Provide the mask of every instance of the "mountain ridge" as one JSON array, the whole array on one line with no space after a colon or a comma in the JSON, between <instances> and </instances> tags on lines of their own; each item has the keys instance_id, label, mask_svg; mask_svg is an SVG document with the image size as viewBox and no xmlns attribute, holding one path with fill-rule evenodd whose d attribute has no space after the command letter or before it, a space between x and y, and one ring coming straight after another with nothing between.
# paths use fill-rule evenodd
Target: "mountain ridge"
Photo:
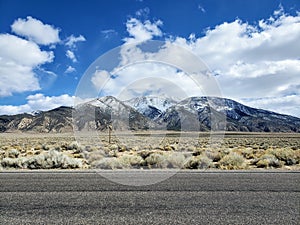
<instances>
[{"instance_id":1,"label":"mountain ridge","mask_svg":"<svg viewBox=\"0 0 300 225\"><path fill-rule=\"evenodd\" d=\"M177 101L165 97L145 96L122 101L112 96L105 96L79 105L74 108L63 106L47 111L39 111L39 113L31 114L26 113L14 115L4 115L0 116L0 132L12 132L16 131L25 132L41 132L46 133L50 132L57 133L69 132L75 130L106 130L110 124L114 129L125 130L139 130L156 129L179 130L204 131L216 130L255 132L300 132L300 118L292 116L281 114L266 110L253 108L227 98L211 97L204 96L200 97L196 96Z\"/></svg>"}]
</instances>

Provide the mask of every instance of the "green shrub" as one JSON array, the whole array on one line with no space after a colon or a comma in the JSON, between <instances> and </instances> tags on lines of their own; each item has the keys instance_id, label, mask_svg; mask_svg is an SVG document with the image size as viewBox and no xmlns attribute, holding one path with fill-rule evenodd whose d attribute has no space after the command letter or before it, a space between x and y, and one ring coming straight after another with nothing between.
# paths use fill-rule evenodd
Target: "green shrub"
<instances>
[{"instance_id":1,"label":"green shrub","mask_svg":"<svg viewBox=\"0 0 300 225\"><path fill-rule=\"evenodd\" d=\"M167 167L170 168L182 168L184 165L186 161L186 159L183 153L179 152L173 152L169 154L168 153L166 160L168 163Z\"/></svg>"},{"instance_id":2,"label":"green shrub","mask_svg":"<svg viewBox=\"0 0 300 225\"><path fill-rule=\"evenodd\" d=\"M120 163L126 167L131 168L129 167L139 168L139 167L144 165L145 161L144 160L141 156L135 155L134 155L125 154L121 155L118 159Z\"/></svg>"},{"instance_id":3,"label":"green shrub","mask_svg":"<svg viewBox=\"0 0 300 225\"><path fill-rule=\"evenodd\" d=\"M17 157L21 154L20 153L17 149L13 149L9 150L7 155L8 155L9 158L19 158Z\"/></svg>"},{"instance_id":4,"label":"green shrub","mask_svg":"<svg viewBox=\"0 0 300 225\"><path fill-rule=\"evenodd\" d=\"M25 168L32 169L50 169L59 168L64 169L81 168L82 166L82 161L78 159L75 159L56 151L57 150L50 150L49 152L45 152L38 155L35 155L27 158L23 157L17 158L4 158L1 162L2 167L7 168L22 168L27 169Z\"/></svg>"},{"instance_id":5,"label":"green shrub","mask_svg":"<svg viewBox=\"0 0 300 225\"><path fill-rule=\"evenodd\" d=\"M97 150L86 154L87 160L88 158L88 161L90 164L95 161L98 161L105 157L106 154L105 153L103 150Z\"/></svg>"},{"instance_id":6,"label":"green shrub","mask_svg":"<svg viewBox=\"0 0 300 225\"><path fill-rule=\"evenodd\" d=\"M297 156L297 151L290 149L280 148L282 149L277 149L272 152L273 155L278 159L284 162L286 166L287 165L293 165L299 163L299 156Z\"/></svg>"},{"instance_id":7,"label":"green shrub","mask_svg":"<svg viewBox=\"0 0 300 225\"><path fill-rule=\"evenodd\" d=\"M105 169L121 169L125 167L117 158L113 157L107 157L97 161L95 161L91 164L92 168Z\"/></svg>"},{"instance_id":8,"label":"green shrub","mask_svg":"<svg viewBox=\"0 0 300 225\"><path fill-rule=\"evenodd\" d=\"M158 153L154 153L150 154L145 160L147 166L148 164L148 167L153 168L167 168L168 164L167 159L166 161L166 156Z\"/></svg>"},{"instance_id":9,"label":"green shrub","mask_svg":"<svg viewBox=\"0 0 300 225\"><path fill-rule=\"evenodd\" d=\"M249 159L253 159L255 157L254 152L252 148L244 148L240 150L241 153L244 158Z\"/></svg>"},{"instance_id":10,"label":"green shrub","mask_svg":"<svg viewBox=\"0 0 300 225\"><path fill-rule=\"evenodd\" d=\"M23 165L23 158L11 158L5 157L7 158L3 158L1 162L1 166L4 168L23 168L22 163Z\"/></svg>"},{"instance_id":11,"label":"green shrub","mask_svg":"<svg viewBox=\"0 0 300 225\"><path fill-rule=\"evenodd\" d=\"M0 150L0 160L6 157L5 156L6 151L2 150Z\"/></svg>"},{"instance_id":12,"label":"green shrub","mask_svg":"<svg viewBox=\"0 0 300 225\"><path fill-rule=\"evenodd\" d=\"M150 156L150 155L152 152L148 150L141 150L143 151L139 151L138 150L137 155L141 156L144 160L145 159L149 156Z\"/></svg>"},{"instance_id":13,"label":"green shrub","mask_svg":"<svg viewBox=\"0 0 300 225\"><path fill-rule=\"evenodd\" d=\"M246 167L245 159L240 155L234 152L229 153L231 154L226 155L220 160L219 164L221 169L230 169L228 170L237 169L245 169Z\"/></svg>"},{"instance_id":14,"label":"green shrub","mask_svg":"<svg viewBox=\"0 0 300 225\"><path fill-rule=\"evenodd\" d=\"M222 156L222 154L220 152L216 151L207 151L206 154L206 156L214 162L217 162L221 160Z\"/></svg>"},{"instance_id":15,"label":"green shrub","mask_svg":"<svg viewBox=\"0 0 300 225\"><path fill-rule=\"evenodd\" d=\"M75 150L80 149L80 148L79 144L75 141L72 142L66 146L67 150Z\"/></svg>"},{"instance_id":16,"label":"green shrub","mask_svg":"<svg viewBox=\"0 0 300 225\"><path fill-rule=\"evenodd\" d=\"M26 168L33 169L51 169L56 168L67 169L78 168L82 167L82 162L81 160L72 158L62 153L55 150L51 150L48 152L46 152L35 156L28 159L24 164Z\"/></svg>"},{"instance_id":17,"label":"green shrub","mask_svg":"<svg viewBox=\"0 0 300 225\"><path fill-rule=\"evenodd\" d=\"M282 164L274 155L270 154L266 154L262 156L261 156L258 161L257 160L256 166L260 168L278 168L282 166Z\"/></svg>"},{"instance_id":18,"label":"green shrub","mask_svg":"<svg viewBox=\"0 0 300 225\"><path fill-rule=\"evenodd\" d=\"M202 155L197 156L193 156L189 158L189 160L185 163L184 167L188 169L201 169L214 168L213 160L208 157L207 156L202 154Z\"/></svg>"}]
</instances>

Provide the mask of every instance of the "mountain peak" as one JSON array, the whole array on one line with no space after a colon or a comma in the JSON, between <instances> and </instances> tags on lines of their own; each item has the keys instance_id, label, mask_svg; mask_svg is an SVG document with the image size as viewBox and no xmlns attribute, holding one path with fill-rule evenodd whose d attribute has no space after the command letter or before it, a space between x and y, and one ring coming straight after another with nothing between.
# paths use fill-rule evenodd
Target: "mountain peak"
<instances>
[{"instance_id":1,"label":"mountain peak","mask_svg":"<svg viewBox=\"0 0 300 225\"><path fill-rule=\"evenodd\" d=\"M170 107L178 103L174 100L172 98L168 98L163 96L141 96L143 97L139 97L133 98L124 102L124 103L129 105L134 108L145 116L150 118L153 119L157 118L160 114L164 112Z\"/></svg>"},{"instance_id":2,"label":"mountain peak","mask_svg":"<svg viewBox=\"0 0 300 225\"><path fill-rule=\"evenodd\" d=\"M220 129L225 129L229 131L271 132L300 132L300 118L280 114L265 110L252 108L232 100L218 97L190 97L183 100L179 101L163 96L144 96L135 98L125 101L121 101L112 96L105 96L79 105L75 109L70 107L61 107L44 112L40 112L33 115L29 114L23 114L8 116L0 116L0 132L15 131L57 132L65 132L74 129L107 129L107 125L113 123L113 128L126 130L131 129L168 129L173 130L190 129L199 131L208 131L212 129L212 118L218 118L216 126Z\"/></svg>"}]
</instances>

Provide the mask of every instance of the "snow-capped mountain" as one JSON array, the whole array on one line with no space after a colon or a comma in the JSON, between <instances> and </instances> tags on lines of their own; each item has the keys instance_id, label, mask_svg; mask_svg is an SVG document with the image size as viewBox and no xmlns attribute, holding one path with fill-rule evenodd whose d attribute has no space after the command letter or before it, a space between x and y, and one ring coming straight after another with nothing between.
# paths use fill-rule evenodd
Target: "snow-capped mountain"
<instances>
[{"instance_id":1,"label":"snow-capped mountain","mask_svg":"<svg viewBox=\"0 0 300 225\"><path fill-rule=\"evenodd\" d=\"M145 96L141 97L137 97L123 102L126 104L132 107L141 113L145 116L151 119L156 119L170 107L178 103L177 102L177 101L170 98L157 96Z\"/></svg>"},{"instance_id":2,"label":"snow-capped mountain","mask_svg":"<svg viewBox=\"0 0 300 225\"><path fill-rule=\"evenodd\" d=\"M252 108L229 99L214 97L192 97L182 100L177 104L167 109L165 113L160 118L161 121L168 122L168 127L175 130L182 129L183 122L188 129L189 125L194 131L195 127L195 118L197 118L199 122L196 126L201 130L221 130L225 129L228 131L247 131L258 132L262 131L269 132L300 132L300 119L295 117L276 113L265 110Z\"/></svg>"},{"instance_id":3,"label":"snow-capped mountain","mask_svg":"<svg viewBox=\"0 0 300 225\"><path fill-rule=\"evenodd\" d=\"M123 102L112 96L103 96L105 97L98 98L88 102L86 104L92 105L96 107L107 108L118 108L122 106L123 107L128 107Z\"/></svg>"},{"instance_id":4,"label":"snow-capped mountain","mask_svg":"<svg viewBox=\"0 0 300 225\"><path fill-rule=\"evenodd\" d=\"M106 130L110 124L114 129L123 130L158 129L206 131L217 130L255 132L300 132L300 118L280 114L265 110L252 108L229 99L213 97L192 97L179 101L163 97L157 97L151 96L136 98L126 101L121 101L114 97L110 96L105 96L79 105L75 108L67 107L60 107L49 111L33 114L6 115L0 116L0 132L26 131L45 132L69 132L73 129L78 130Z\"/></svg>"},{"instance_id":5,"label":"snow-capped mountain","mask_svg":"<svg viewBox=\"0 0 300 225\"><path fill-rule=\"evenodd\" d=\"M148 118L143 116L142 114L130 106L123 103L123 102L112 96L105 96L80 105L76 108L73 114L73 118L75 119L76 126L78 130L86 129L89 130L97 129L98 130L102 130L107 129L110 124L116 129L121 130L125 130L146 129L148 122Z\"/></svg>"}]
</instances>

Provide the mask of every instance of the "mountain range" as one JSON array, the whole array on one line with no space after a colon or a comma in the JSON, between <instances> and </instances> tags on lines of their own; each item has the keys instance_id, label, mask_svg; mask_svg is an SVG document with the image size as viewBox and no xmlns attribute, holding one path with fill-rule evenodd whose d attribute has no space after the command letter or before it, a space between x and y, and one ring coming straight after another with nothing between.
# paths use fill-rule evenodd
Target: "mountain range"
<instances>
[{"instance_id":1,"label":"mountain range","mask_svg":"<svg viewBox=\"0 0 300 225\"><path fill-rule=\"evenodd\" d=\"M0 116L0 132L13 132L17 131L26 132L70 132L74 130L84 131L87 130L106 130L110 126L116 130L145 130L149 129L164 130L209 131L211 130L216 131L221 130L232 131L255 132L300 132L300 118L281 114L261 109L257 109L250 107L229 99L216 97L190 97L180 101L165 97L149 96L138 97L125 101L121 101L114 97L110 96L105 96L76 106L75 108L62 106L58 108L47 111L36 112L32 114L4 115Z\"/></svg>"}]
</instances>

